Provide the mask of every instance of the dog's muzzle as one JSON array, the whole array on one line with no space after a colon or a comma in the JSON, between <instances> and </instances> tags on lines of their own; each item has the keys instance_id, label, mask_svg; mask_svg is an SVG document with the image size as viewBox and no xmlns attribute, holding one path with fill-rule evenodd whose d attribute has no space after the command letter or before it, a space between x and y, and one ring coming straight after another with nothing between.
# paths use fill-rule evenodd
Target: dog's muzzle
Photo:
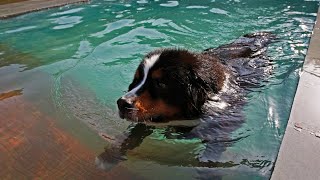
<instances>
[{"instance_id":1,"label":"dog's muzzle","mask_svg":"<svg viewBox=\"0 0 320 180\"><path fill-rule=\"evenodd\" d=\"M117 100L118 110L119 108L119 114L120 118L128 118L129 113L133 111L135 109L134 106L135 101L136 97L136 96L131 94L127 94Z\"/></svg>"}]
</instances>

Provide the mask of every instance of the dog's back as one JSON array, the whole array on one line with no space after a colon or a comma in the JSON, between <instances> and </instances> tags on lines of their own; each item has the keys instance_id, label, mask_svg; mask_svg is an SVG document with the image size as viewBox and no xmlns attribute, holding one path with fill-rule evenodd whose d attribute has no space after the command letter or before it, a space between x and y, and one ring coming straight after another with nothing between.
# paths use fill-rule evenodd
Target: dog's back
<instances>
[{"instance_id":1,"label":"dog's back","mask_svg":"<svg viewBox=\"0 0 320 180\"><path fill-rule=\"evenodd\" d=\"M229 67L232 71L240 87L247 89L255 87L260 87L263 80L270 74L272 66L271 66L271 61L266 57L266 53L268 45L275 39L275 35L271 33L267 32L259 32L247 34L239 38L230 44L222 45L216 48L211 48L207 49L202 53L207 53L218 57L222 63Z\"/></svg>"},{"instance_id":2,"label":"dog's back","mask_svg":"<svg viewBox=\"0 0 320 180\"><path fill-rule=\"evenodd\" d=\"M271 61L267 58L266 54L267 46L276 38L273 34L266 32L259 32L257 33L247 34L243 36L231 43L214 48L206 49L203 53L218 57L223 64L229 69L230 75L229 82L225 82L225 90L217 94L213 94L213 97L206 103L204 107L207 115L201 118L203 122L192 130L188 136L191 137L199 137L213 146L210 149L218 155L225 146L224 140L228 141L230 133L241 126L245 119L242 111L244 106L246 103L245 96L249 91L262 86L262 81L265 81L270 74L272 67ZM204 152L212 154L213 152L208 151Z\"/></svg>"}]
</instances>

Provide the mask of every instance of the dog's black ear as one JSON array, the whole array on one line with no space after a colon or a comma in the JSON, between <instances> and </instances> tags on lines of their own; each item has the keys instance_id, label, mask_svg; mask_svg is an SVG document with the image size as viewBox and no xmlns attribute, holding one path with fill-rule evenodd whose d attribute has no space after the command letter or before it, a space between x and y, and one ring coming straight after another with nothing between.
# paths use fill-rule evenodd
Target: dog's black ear
<instances>
[{"instance_id":1,"label":"dog's black ear","mask_svg":"<svg viewBox=\"0 0 320 180\"><path fill-rule=\"evenodd\" d=\"M197 64L196 69L193 69L194 77L194 78L201 88L203 88L207 91L211 93L218 93L222 88L226 77L226 70L225 68L219 60L219 59L214 56L209 56L204 54L204 55L199 56L197 60L200 62L198 63Z\"/></svg>"},{"instance_id":2,"label":"dog's black ear","mask_svg":"<svg viewBox=\"0 0 320 180\"><path fill-rule=\"evenodd\" d=\"M170 72L172 73L170 77L175 79L176 81L174 82L178 83L177 87L179 87L179 92L181 93L182 101L181 105L182 109L183 116L187 118L191 118L198 117L202 112L202 107L206 100L207 99L206 88L203 87L203 83L201 83L202 81L198 78L194 72L194 67L193 67L188 64L179 64L179 66L175 66L174 69L170 69L169 73Z\"/></svg>"},{"instance_id":3,"label":"dog's black ear","mask_svg":"<svg viewBox=\"0 0 320 180\"><path fill-rule=\"evenodd\" d=\"M193 70L194 69L189 69L188 72L189 72L187 76L188 82L186 90L188 101L190 103L186 104L188 110L189 116L199 116L202 112L202 107L206 100L207 100L208 86Z\"/></svg>"}]
</instances>

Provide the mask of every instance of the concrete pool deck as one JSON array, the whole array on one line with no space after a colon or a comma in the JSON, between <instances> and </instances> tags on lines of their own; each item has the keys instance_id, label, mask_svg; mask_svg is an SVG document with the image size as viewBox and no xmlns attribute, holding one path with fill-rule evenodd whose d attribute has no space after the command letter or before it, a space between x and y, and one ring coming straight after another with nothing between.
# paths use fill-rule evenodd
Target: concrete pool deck
<instances>
[{"instance_id":1,"label":"concrete pool deck","mask_svg":"<svg viewBox=\"0 0 320 180\"><path fill-rule=\"evenodd\" d=\"M51 8L58 7L70 4L78 3L89 2L89 0L52 0L48 1L44 0L26 0L19 2L11 3L0 5L0 19L4 19L24 14L31 12L38 11Z\"/></svg>"},{"instance_id":2,"label":"concrete pool deck","mask_svg":"<svg viewBox=\"0 0 320 180\"><path fill-rule=\"evenodd\" d=\"M300 79L292 107L290 116L275 166L271 179L274 180L282 179L284 180L288 179L292 180L309 179L319 179L320 175L320 97L320 9L319 7L316 23L314 27L305 61L303 66L303 70Z\"/></svg>"}]
</instances>

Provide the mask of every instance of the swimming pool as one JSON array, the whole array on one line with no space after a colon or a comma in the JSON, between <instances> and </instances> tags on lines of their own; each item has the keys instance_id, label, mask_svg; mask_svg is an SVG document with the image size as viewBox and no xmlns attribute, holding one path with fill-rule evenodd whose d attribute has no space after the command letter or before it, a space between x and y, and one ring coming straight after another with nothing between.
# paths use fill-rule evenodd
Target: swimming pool
<instances>
[{"instance_id":1,"label":"swimming pool","mask_svg":"<svg viewBox=\"0 0 320 180\"><path fill-rule=\"evenodd\" d=\"M318 2L293 0L284 2L265 0L258 1L248 0L220 1L216 0L196 1L140 1L93 1L89 4L73 5L29 14L6 20L0 21L0 106L0 176L9 179L23 177L97 178L101 177L127 179L170 179L177 178L192 179L196 178L205 179L217 178L242 179L254 178L266 180L270 177L290 112L290 109L318 7ZM268 54L274 63L272 76L262 87L254 90L247 95L247 103L243 111L245 122L228 136L231 140L212 166L197 164L195 160L207 146L198 139L189 140L167 139L163 128L159 127L149 136L145 138L140 146L128 152L126 160L107 170L95 165L95 158L106 150L117 136L122 134L131 123L118 118L115 100L126 91L135 70L144 54L158 47L181 47L197 51L227 43L244 34L258 31L270 31L277 35L278 40L269 47Z\"/></svg>"}]
</instances>

